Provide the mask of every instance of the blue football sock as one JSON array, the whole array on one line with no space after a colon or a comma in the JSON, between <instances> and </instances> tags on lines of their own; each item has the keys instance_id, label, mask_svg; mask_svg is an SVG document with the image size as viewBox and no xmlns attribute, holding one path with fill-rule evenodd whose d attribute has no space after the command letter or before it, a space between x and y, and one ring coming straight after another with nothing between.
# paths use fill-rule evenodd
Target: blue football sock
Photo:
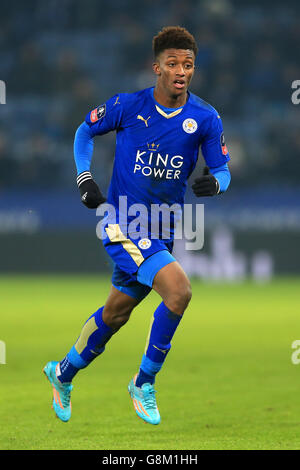
<instances>
[{"instance_id":1,"label":"blue football sock","mask_svg":"<svg viewBox=\"0 0 300 470\"><path fill-rule=\"evenodd\" d=\"M162 366L171 347L171 341L182 317L182 315L175 314L169 310L163 302L162 302L155 311L153 320L149 336L149 341L142 359L139 372L136 381L136 386L141 387L145 383L154 383L156 374L158 373Z\"/></svg>"},{"instance_id":2,"label":"blue football sock","mask_svg":"<svg viewBox=\"0 0 300 470\"><path fill-rule=\"evenodd\" d=\"M67 355L59 364L57 377L62 382L71 382L74 377L79 370L86 367L105 350L105 345L109 340L115 331L104 323L102 319L103 306L92 315L89 318L83 326L81 333L76 342Z\"/></svg>"},{"instance_id":3,"label":"blue football sock","mask_svg":"<svg viewBox=\"0 0 300 470\"><path fill-rule=\"evenodd\" d=\"M72 381L72 380L80 369L76 367L69 361L68 356L67 356L61 361L60 361L58 369L56 369L57 373L57 377L61 383L70 382Z\"/></svg>"},{"instance_id":4,"label":"blue football sock","mask_svg":"<svg viewBox=\"0 0 300 470\"><path fill-rule=\"evenodd\" d=\"M155 375L151 375L144 372L140 367L137 379L135 385L139 387L140 387L145 383L147 383L154 384L155 380Z\"/></svg>"}]
</instances>

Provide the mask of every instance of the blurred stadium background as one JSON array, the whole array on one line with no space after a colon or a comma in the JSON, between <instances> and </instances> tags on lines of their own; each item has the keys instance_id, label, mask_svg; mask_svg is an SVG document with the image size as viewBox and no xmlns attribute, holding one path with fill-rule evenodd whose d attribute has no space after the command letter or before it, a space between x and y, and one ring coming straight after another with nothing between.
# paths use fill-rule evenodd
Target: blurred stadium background
<instances>
[{"instance_id":1,"label":"blurred stadium background","mask_svg":"<svg viewBox=\"0 0 300 470\"><path fill-rule=\"evenodd\" d=\"M0 27L0 80L6 84L6 104L0 104L0 404L0 448L11 449L280 449L299 448L299 370L290 360L299 329L300 219L300 106L292 103L292 82L300 79L299 45L300 41L299 2L288 0L284 2L260 0L115 0L111 2L74 0L25 1L1 2ZM51 391L40 371L48 360L62 358L71 346L85 320L106 297L109 288L111 264L96 234L97 216L81 204L75 180L76 172L73 157L74 134L87 112L119 92L130 92L153 85L151 39L164 25L184 25L195 35L199 48L197 68L190 90L213 105L222 116L226 140L231 156L232 183L226 195L197 201L188 187L186 202L205 202L205 239L203 251L185 251L183 242L177 241L175 254L193 280L193 299L165 369L159 378L159 404L164 421L159 430L140 426L126 392L127 381L139 364L151 315L157 305L157 294L153 293L135 310L135 316L109 345L109 353L76 378L76 392L73 396L74 415L66 433L50 413ZM111 133L96 140L92 171L103 191L107 192L113 164L115 135ZM204 163L201 158L190 183ZM202 281L220 280L215 290L215 283Z\"/></svg>"},{"instance_id":2,"label":"blurred stadium background","mask_svg":"<svg viewBox=\"0 0 300 470\"><path fill-rule=\"evenodd\" d=\"M73 160L73 135L88 111L118 92L131 92L153 85L151 39L165 25L183 25L194 34L198 43L197 70L190 90L216 107L222 116L226 140L231 156L230 168L232 175L231 187L224 196L205 201L205 245L201 253L185 252L179 242L176 247L176 253L189 275L201 278L234 280L248 278L267 280L276 275L300 274L299 236L300 232L300 131L300 106L292 103L292 82L300 77L298 46L300 42L299 3L295 1L280 2L258 1L142 0L103 2L96 0L52 0L48 2L15 0L1 5L0 30L0 79L6 83L6 104L0 104L0 273L76 272L97 273L110 271L110 263L95 232L96 216L81 205L75 182L75 166ZM96 140L93 168L95 178L103 190L107 190L112 170L115 137L112 133ZM196 202L189 189L186 202Z\"/></svg>"}]
</instances>

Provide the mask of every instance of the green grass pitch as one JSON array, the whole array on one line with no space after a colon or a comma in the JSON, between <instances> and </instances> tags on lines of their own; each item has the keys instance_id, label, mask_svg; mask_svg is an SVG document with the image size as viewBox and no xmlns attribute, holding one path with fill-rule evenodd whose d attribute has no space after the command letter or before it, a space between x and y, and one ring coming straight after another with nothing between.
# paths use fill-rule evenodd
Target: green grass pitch
<instances>
[{"instance_id":1,"label":"green grass pitch","mask_svg":"<svg viewBox=\"0 0 300 470\"><path fill-rule=\"evenodd\" d=\"M9 276L0 278L0 339L6 343L6 364L0 364L0 449L85 449L126 450L277 449L300 449L300 366L291 362L293 340L300 339L300 300L298 279L280 279L261 285L251 282L231 284L192 282L193 298L173 339L172 348L156 381L157 399L162 419L160 426L147 425L137 418L127 391L127 384L138 368L143 352L152 313L161 300L154 291L134 311L130 320L110 341L103 355L75 377L72 398L73 415L68 423L59 422L51 408L52 392L42 370L47 361L61 359L73 344L88 316L104 303L110 284L109 277L46 276L36 277Z\"/></svg>"}]
</instances>

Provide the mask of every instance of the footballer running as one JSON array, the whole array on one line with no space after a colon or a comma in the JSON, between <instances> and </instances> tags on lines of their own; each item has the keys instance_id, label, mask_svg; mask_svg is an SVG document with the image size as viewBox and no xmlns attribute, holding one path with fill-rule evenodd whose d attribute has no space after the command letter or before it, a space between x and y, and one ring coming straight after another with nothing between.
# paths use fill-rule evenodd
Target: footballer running
<instances>
[{"instance_id":1,"label":"footballer running","mask_svg":"<svg viewBox=\"0 0 300 470\"><path fill-rule=\"evenodd\" d=\"M231 178L227 163L230 159L225 143L221 119L217 111L210 105L188 90L194 73L197 47L194 37L185 28L169 26L162 29L153 39L155 86L133 93L119 93L87 114L85 120L76 131L74 143L74 155L77 171L77 183L83 204L92 210L106 201L90 171L95 137L116 130L116 145L113 171L106 202L115 208L117 219L112 224L108 217L103 227L105 234L103 245L114 263L111 289L105 304L87 319L76 342L61 361L49 361L43 370L52 385L53 393L53 407L57 416L65 422L71 418L71 401L72 381L78 371L88 366L95 358L104 353L106 345L112 336L128 321L133 310L153 289L160 295L161 301L154 313L145 351L137 373L129 382L128 389L136 414L146 422L156 425L160 423L160 414L157 406L154 386L156 375L161 369L170 350L172 339L192 296L190 281L181 266L172 255L175 221L171 227L169 237L151 237L151 232L141 238L130 236L120 223L119 197L126 195L128 206L139 203L150 209L152 204L178 204L183 207L187 181L195 167L200 149L205 162L203 175L195 179L192 188L197 197L213 196L226 192Z\"/></svg>"}]
</instances>

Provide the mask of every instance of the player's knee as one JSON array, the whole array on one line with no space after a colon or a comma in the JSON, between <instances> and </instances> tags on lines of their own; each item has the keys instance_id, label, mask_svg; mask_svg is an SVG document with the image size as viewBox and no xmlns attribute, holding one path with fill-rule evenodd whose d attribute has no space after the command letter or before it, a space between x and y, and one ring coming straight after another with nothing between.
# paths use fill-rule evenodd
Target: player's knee
<instances>
[{"instance_id":1,"label":"player's knee","mask_svg":"<svg viewBox=\"0 0 300 470\"><path fill-rule=\"evenodd\" d=\"M103 315L103 320L106 325L115 330L117 330L127 323L130 317L131 311L132 313L132 308L127 306L120 306L117 308L111 308L113 307L104 308Z\"/></svg>"},{"instance_id":2,"label":"player's knee","mask_svg":"<svg viewBox=\"0 0 300 470\"><path fill-rule=\"evenodd\" d=\"M192 290L190 282L187 282L183 288L182 294L181 295L181 299L184 306L184 310L186 309L192 297Z\"/></svg>"},{"instance_id":3,"label":"player's knee","mask_svg":"<svg viewBox=\"0 0 300 470\"><path fill-rule=\"evenodd\" d=\"M175 289L171 292L166 301L166 304L171 311L177 314L182 315L187 307L191 299L192 295L192 291L191 286L189 282L187 282Z\"/></svg>"},{"instance_id":4,"label":"player's knee","mask_svg":"<svg viewBox=\"0 0 300 470\"><path fill-rule=\"evenodd\" d=\"M188 282L186 290L186 299L187 305L188 305L192 297L192 288L190 282Z\"/></svg>"}]
</instances>

